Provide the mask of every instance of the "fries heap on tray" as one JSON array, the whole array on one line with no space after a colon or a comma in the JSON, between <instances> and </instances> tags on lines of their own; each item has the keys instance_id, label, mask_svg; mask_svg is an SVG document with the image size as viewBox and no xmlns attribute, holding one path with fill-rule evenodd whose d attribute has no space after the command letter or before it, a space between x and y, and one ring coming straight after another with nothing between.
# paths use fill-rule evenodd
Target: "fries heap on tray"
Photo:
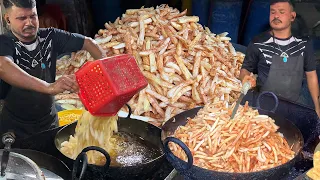
<instances>
[{"instance_id":1,"label":"fries heap on tray","mask_svg":"<svg viewBox=\"0 0 320 180\"><path fill-rule=\"evenodd\" d=\"M130 9L113 23L105 23L106 29L101 29L96 36L95 40L106 52L107 57L123 53L133 54L141 70L149 82L149 86L131 99L129 103L133 109L135 115L140 115L150 117L150 122L159 126L165 121L177 114L183 111L211 102L226 101L231 104L238 98L241 87L241 82L237 79L245 55L236 51L230 42L230 38L226 37L227 33L216 35L210 32L209 28L203 28L198 22L200 17L194 16L186 16L186 10L181 12L166 5L160 5L156 9L152 8ZM73 73L87 61L93 60L89 53L84 51L80 51L71 56L66 64L60 63L58 66L58 74L68 74Z\"/></svg>"},{"instance_id":2,"label":"fries heap on tray","mask_svg":"<svg viewBox=\"0 0 320 180\"><path fill-rule=\"evenodd\" d=\"M194 160L194 165L211 170L225 172L235 172L239 173L248 172L253 172L268 169L285 163L293 158L295 154L291 149L283 135L277 132L279 127L275 125L274 120L267 116L263 115L259 115L257 110L254 110L246 105L240 107L234 119L230 121L230 117L233 107L227 109L224 102L221 102L208 104L199 111L195 118L189 120L185 126L179 126L173 136L184 142L192 152ZM170 148L176 156L186 161L188 160L183 150L177 145L170 142Z\"/></svg>"}]
</instances>

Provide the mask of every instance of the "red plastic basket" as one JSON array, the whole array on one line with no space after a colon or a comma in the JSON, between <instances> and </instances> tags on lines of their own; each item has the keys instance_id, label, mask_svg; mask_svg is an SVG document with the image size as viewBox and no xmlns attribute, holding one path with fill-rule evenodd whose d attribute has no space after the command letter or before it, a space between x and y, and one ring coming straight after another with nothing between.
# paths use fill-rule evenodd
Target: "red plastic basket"
<instances>
[{"instance_id":1,"label":"red plastic basket","mask_svg":"<svg viewBox=\"0 0 320 180\"><path fill-rule=\"evenodd\" d=\"M147 86L147 81L141 72L134 57L130 55L120 55L85 63L86 64L74 74L79 85L79 97L86 108L92 115L99 116L112 116L117 114L117 113L134 95Z\"/></svg>"}]
</instances>

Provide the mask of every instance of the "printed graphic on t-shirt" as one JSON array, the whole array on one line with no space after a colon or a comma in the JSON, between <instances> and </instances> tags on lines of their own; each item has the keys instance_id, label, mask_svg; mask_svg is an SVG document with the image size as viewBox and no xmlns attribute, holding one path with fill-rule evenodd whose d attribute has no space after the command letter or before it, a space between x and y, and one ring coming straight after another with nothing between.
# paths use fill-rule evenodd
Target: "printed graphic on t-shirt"
<instances>
[{"instance_id":1,"label":"printed graphic on t-shirt","mask_svg":"<svg viewBox=\"0 0 320 180\"><path fill-rule=\"evenodd\" d=\"M49 37L52 31L50 31L45 37L41 37L41 33L37 38L37 39L34 43L27 45L19 41L14 42L15 50L15 57L14 59L16 64L20 66L22 69L26 70L30 70L36 68L38 68L39 65L40 67L42 62L44 64L41 66L48 66L50 69L51 65L52 39L50 38Z\"/></svg>"},{"instance_id":2,"label":"printed graphic on t-shirt","mask_svg":"<svg viewBox=\"0 0 320 180\"><path fill-rule=\"evenodd\" d=\"M287 40L279 40L272 37L271 38L264 42L260 43L254 43L262 54L264 58L266 64L271 65L272 63L272 59L274 55L282 57L286 57L289 58L295 56L302 56L304 55L304 51L306 47L305 45L307 41L293 37Z\"/></svg>"}]
</instances>

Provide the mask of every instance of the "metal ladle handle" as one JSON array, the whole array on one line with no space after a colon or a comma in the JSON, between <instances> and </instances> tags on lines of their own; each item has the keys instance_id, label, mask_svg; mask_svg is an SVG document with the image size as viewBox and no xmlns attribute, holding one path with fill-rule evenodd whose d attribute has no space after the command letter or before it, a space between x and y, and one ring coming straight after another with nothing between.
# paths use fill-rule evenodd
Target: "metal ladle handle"
<instances>
[{"instance_id":1,"label":"metal ladle handle","mask_svg":"<svg viewBox=\"0 0 320 180\"><path fill-rule=\"evenodd\" d=\"M2 142L5 146L2 154L1 161L1 177L4 177L5 175L5 170L6 170L9 158L9 154L10 152L11 146L15 141L15 136L13 132L8 132L4 134L3 134L2 138Z\"/></svg>"},{"instance_id":2,"label":"metal ladle handle","mask_svg":"<svg viewBox=\"0 0 320 180\"><path fill-rule=\"evenodd\" d=\"M242 92L245 96L247 93L251 88L251 83L248 81L244 83L242 87L241 92L241 94Z\"/></svg>"}]
</instances>

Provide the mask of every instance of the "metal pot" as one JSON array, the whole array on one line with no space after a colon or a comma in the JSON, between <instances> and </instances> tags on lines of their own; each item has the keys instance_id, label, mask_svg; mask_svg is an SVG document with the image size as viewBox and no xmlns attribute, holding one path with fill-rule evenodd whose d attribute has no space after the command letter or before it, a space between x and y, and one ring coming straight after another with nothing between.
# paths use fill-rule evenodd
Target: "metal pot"
<instances>
[{"instance_id":1,"label":"metal pot","mask_svg":"<svg viewBox=\"0 0 320 180\"><path fill-rule=\"evenodd\" d=\"M35 162L34 162L29 158L20 154L10 152L10 149L11 145L14 141L14 135L11 133L7 133L3 136L2 140L5 145L5 149L2 151L1 158L1 175L0 179L28 179L33 180L31 179L45 180L44 176L42 172Z\"/></svg>"},{"instance_id":2,"label":"metal pot","mask_svg":"<svg viewBox=\"0 0 320 180\"><path fill-rule=\"evenodd\" d=\"M128 117L124 118L119 118L118 123L118 128L119 132L122 132L134 134L138 136L154 146L161 152L160 155L149 161L145 163L141 163L130 166L123 166L125 167L117 166L109 166L110 162L109 162L103 167L98 166L89 164L84 160L83 166L80 166L86 169L82 179L118 179L116 180L124 179L128 179L132 180L137 179L147 179L151 177L161 166L165 160L165 155L164 157L162 142L160 137L161 133L161 129L153 125L143 121L131 119L131 109L129 106L129 112ZM69 140L70 135L74 135L77 121L72 124L70 124L62 128L56 135L55 140L55 144L56 148L60 151L62 141L63 142ZM61 153L63 156L62 160L68 164L72 164L76 161L65 156ZM80 153L79 159L85 159L85 153ZM77 172L81 171L79 169Z\"/></svg>"},{"instance_id":3,"label":"metal pot","mask_svg":"<svg viewBox=\"0 0 320 180\"><path fill-rule=\"evenodd\" d=\"M25 156L29 158L37 164L37 165L43 173L46 179L65 180L70 179L71 175L71 172L69 168L60 160L52 156L38 151L26 149L11 149L11 152L17 153Z\"/></svg>"},{"instance_id":4,"label":"metal pot","mask_svg":"<svg viewBox=\"0 0 320 180\"><path fill-rule=\"evenodd\" d=\"M52 178L57 180L70 179L70 170L63 162L52 156L38 151L26 149L11 149L11 145L15 142L15 136L13 132L8 132L3 135L2 140L3 144L5 144L5 148L0 150L1 154L1 178L14 179L48 179Z\"/></svg>"},{"instance_id":5,"label":"metal pot","mask_svg":"<svg viewBox=\"0 0 320 180\"><path fill-rule=\"evenodd\" d=\"M221 172L213 171L198 167L193 164L193 158L191 152L187 146L183 142L176 138L171 137L174 133L178 126L184 126L187 122L187 117L194 118L197 113L202 107L195 108L181 113L175 116L170 119L163 125L162 130L162 138L164 146L165 153L168 160L174 167L177 171L187 179L216 179L214 180L235 179L251 180L258 179L279 179L289 173L290 169L294 166L295 162L299 159L301 151L303 147L303 137L300 131L293 123L286 119L280 117L274 114L275 110L277 109L278 101L277 97L273 93L265 92L260 95L258 99L257 108L260 114L264 114L268 115L274 119L276 124L280 127L279 132L281 132L287 140L289 145L293 145L293 151L296 153L294 158L286 163L282 165L266 170L256 172L244 173L233 173ZM259 98L265 94L270 94L275 97L276 104L272 111L268 112L260 109ZM169 148L168 145L169 142L173 142L179 145L185 152L188 158L188 162L183 161L174 155Z\"/></svg>"}]
</instances>

